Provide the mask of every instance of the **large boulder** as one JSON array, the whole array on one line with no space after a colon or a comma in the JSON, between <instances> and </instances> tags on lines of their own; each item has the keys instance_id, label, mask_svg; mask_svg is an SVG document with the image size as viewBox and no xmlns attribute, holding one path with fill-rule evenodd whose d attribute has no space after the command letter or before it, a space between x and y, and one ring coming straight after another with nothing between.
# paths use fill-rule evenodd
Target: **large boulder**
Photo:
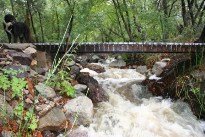
<instances>
[{"instance_id":1,"label":"large boulder","mask_svg":"<svg viewBox=\"0 0 205 137\"><path fill-rule=\"evenodd\" d=\"M8 52L9 56L13 58L14 61L18 62L22 65L26 65L30 66L31 64L32 59L33 59L31 55L32 54L27 54L22 52L12 51L13 52Z\"/></svg>"},{"instance_id":2,"label":"large boulder","mask_svg":"<svg viewBox=\"0 0 205 137\"><path fill-rule=\"evenodd\" d=\"M44 116L39 119L39 127L38 125L39 130L43 131L44 130L59 131L63 129L64 129L66 122L67 121L65 115L61 109L57 108L54 108Z\"/></svg>"},{"instance_id":3,"label":"large boulder","mask_svg":"<svg viewBox=\"0 0 205 137\"><path fill-rule=\"evenodd\" d=\"M64 108L66 115L66 116L68 120L76 125L82 125L86 126L90 124L92 122L93 114L93 106L92 102L88 97L84 96L80 96L78 97L68 101L65 105ZM76 118L76 123L74 123L74 122Z\"/></svg>"},{"instance_id":4,"label":"large boulder","mask_svg":"<svg viewBox=\"0 0 205 137\"><path fill-rule=\"evenodd\" d=\"M88 89L88 93L84 93L87 94L89 98L94 102L92 103L96 103L104 101L108 101L108 96L107 94L99 84L97 80L96 80L87 73L83 72L85 73L80 73L78 77L77 76L77 80L80 84L84 84L87 85Z\"/></svg>"}]
</instances>

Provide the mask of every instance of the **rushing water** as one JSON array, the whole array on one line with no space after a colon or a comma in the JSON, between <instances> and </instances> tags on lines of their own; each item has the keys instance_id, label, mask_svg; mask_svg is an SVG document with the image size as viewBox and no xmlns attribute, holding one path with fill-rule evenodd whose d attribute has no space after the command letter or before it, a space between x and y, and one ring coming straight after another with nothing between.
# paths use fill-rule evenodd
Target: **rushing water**
<instances>
[{"instance_id":1,"label":"rushing water","mask_svg":"<svg viewBox=\"0 0 205 137\"><path fill-rule=\"evenodd\" d=\"M197 120L186 103L178 101L173 103L170 99L163 99L159 97L154 97L149 94L143 87L136 83L145 79L145 76L138 73L134 70L128 69L120 69L110 68L106 66L106 72L97 75L93 73L95 80L96 78L109 95L109 102L104 102L99 104L96 111L93 121L89 127L85 127L81 126L80 129L87 132L89 137L204 137L203 129L205 124ZM132 100L129 100L129 93L125 93L127 88L127 92L132 92L131 96Z\"/></svg>"}]
</instances>

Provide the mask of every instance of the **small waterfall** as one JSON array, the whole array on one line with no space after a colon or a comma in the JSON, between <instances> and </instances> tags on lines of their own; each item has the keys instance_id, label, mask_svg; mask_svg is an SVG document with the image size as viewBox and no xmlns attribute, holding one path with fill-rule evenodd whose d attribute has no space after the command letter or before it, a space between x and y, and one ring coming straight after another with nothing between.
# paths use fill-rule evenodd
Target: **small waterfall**
<instances>
[{"instance_id":1,"label":"small waterfall","mask_svg":"<svg viewBox=\"0 0 205 137\"><path fill-rule=\"evenodd\" d=\"M99 104L96 110L92 124L88 127L81 126L80 130L86 131L88 133L88 137L204 137L205 135L203 132L205 125L205 123L198 121L191 111L189 107L186 103L180 101L172 102L171 99L163 99L160 97L154 97L148 93L139 83L146 78L142 75L131 69L124 69L110 68L105 64L106 72L93 76L99 82L109 95L109 102L103 102Z\"/></svg>"}]
</instances>

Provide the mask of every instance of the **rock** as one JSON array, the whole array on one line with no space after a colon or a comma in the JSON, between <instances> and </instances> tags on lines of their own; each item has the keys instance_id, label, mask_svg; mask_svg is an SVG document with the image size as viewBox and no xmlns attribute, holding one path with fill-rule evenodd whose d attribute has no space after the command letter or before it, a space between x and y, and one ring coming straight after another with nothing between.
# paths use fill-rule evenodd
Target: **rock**
<instances>
[{"instance_id":1,"label":"rock","mask_svg":"<svg viewBox=\"0 0 205 137\"><path fill-rule=\"evenodd\" d=\"M76 78L76 77L80 72L80 67L77 65L73 65L75 66L71 66L70 69L70 74L72 78Z\"/></svg>"},{"instance_id":2,"label":"rock","mask_svg":"<svg viewBox=\"0 0 205 137\"><path fill-rule=\"evenodd\" d=\"M27 66L22 66L24 65L19 66L15 65L7 65L9 66L5 66L4 69L8 70L13 71L13 74L9 74L10 77L14 76L18 78L24 78L28 77L29 73L27 72L31 69Z\"/></svg>"},{"instance_id":3,"label":"rock","mask_svg":"<svg viewBox=\"0 0 205 137\"><path fill-rule=\"evenodd\" d=\"M155 62L155 63L152 69L152 73L156 75L157 76L159 76L161 73L162 75L163 69L167 64L167 62L163 62L161 61L159 62Z\"/></svg>"},{"instance_id":4,"label":"rock","mask_svg":"<svg viewBox=\"0 0 205 137\"><path fill-rule=\"evenodd\" d=\"M22 51L25 53L29 55L35 54L37 51L36 49L32 47L29 47L24 50Z\"/></svg>"},{"instance_id":5,"label":"rock","mask_svg":"<svg viewBox=\"0 0 205 137\"><path fill-rule=\"evenodd\" d=\"M104 66L103 68L102 66L95 64L88 64L84 67L87 68L96 72L99 73L105 72Z\"/></svg>"},{"instance_id":6,"label":"rock","mask_svg":"<svg viewBox=\"0 0 205 137\"><path fill-rule=\"evenodd\" d=\"M64 107L67 119L73 123L74 123L76 117L77 115L77 120L75 124L76 125L82 125L86 126L90 124L92 120L93 114L93 106L92 102L88 97L84 96L80 96L78 97L68 101L65 105Z\"/></svg>"},{"instance_id":7,"label":"rock","mask_svg":"<svg viewBox=\"0 0 205 137\"><path fill-rule=\"evenodd\" d=\"M50 131L46 130L42 132L43 137L56 137L56 135Z\"/></svg>"},{"instance_id":8,"label":"rock","mask_svg":"<svg viewBox=\"0 0 205 137\"><path fill-rule=\"evenodd\" d=\"M33 102L31 99L27 98L25 100L26 103L30 104L34 103Z\"/></svg>"},{"instance_id":9,"label":"rock","mask_svg":"<svg viewBox=\"0 0 205 137\"><path fill-rule=\"evenodd\" d=\"M19 50L21 51L24 50L29 47L35 48L35 46L33 44L29 43L5 43L4 42L3 47L10 49Z\"/></svg>"},{"instance_id":10,"label":"rock","mask_svg":"<svg viewBox=\"0 0 205 137\"><path fill-rule=\"evenodd\" d=\"M74 86L76 93L79 93L85 91L87 88L87 86L83 84L78 84Z\"/></svg>"},{"instance_id":11,"label":"rock","mask_svg":"<svg viewBox=\"0 0 205 137\"><path fill-rule=\"evenodd\" d=\"M39 84L35 86L36 89L39 93L47 98L52 98L56 96L56 94L54 90L55 89L53 89L50 87L42 83L37 83Z\"/></svg>"},{"instance_id":12,"label":"rock","mask_svg":"<svg viewBox=\"0 0 205 137\"><path fill-rule=\"evenodd\" d=\"M69 132L64 136L62 137L88 137L88 132L87 131L80 128L78 128L76 129L71 132ZM60 137L60 136L59 135L59 137Z\"/></svg>"},{"instance_id":13,"label":"rock","mask_svg":"<svg viewBox=\"0 0 205 137\"><path fill-rule=\"evenodd\" d=\"M110 63L109 66L111 67L115 67L119 68L124 67L126 66L126 62L122 59L117 59L119 60L116 60Z\"/></svg>"},{"instance_id":14,"label":"rock","mask_svg":"<svg viewBox=\"0 0 205 137\"><path fill-rule=\"evenodd\" d=\"M87 86L89 90L88 89L88 93L84 93L87 94L89 98L94 102L92 103L96 103L104 101L108 101L108 96L107 94L99 84L97 80L96 80L87 73L80 73L78 77L77 76L77 80L80 84L84 84L87 85Z\"/></svg>"},{"instance_id":15,"label":"rock","mask_svg":"<svg viewBox=\"0 0 205 137\"><path fill-rule=\"evenodd\" d=\"M101 58L97 55L95 54L91 57L92 61L92 62L97 63L100 59Z\"/></svg>"},{"instance_id":16,"label":"rock","mask_svg":"<svg viewBox=\"0 0 205 137\"><path fill-rule=\"evenodd\" d=\"M0 110L4 112L8 115L12 116L13 112L13 110L11 106L5 101L3 100L5 100L4 96L0 94Z\"/></svg>"},{"instance_id":17,"label":"rock","mask_svg":"<svg viewBox=\"0 0 205 137\"><path fill-rule=\"evenodd\" d=\"M80 72L83 73L87 73L91 76L95 76L99 74L98 73L94 71L87 68L83 68L85 69L81 69Z\"/></svg>"},{"instance_id":18,"label":"rock","mask_svg":"<svg viewBox=\"0 0 205 137\"><path fill-rule=\"evenodd\" d=\"M130 82L132 83L127 83L127 84L115 90L117 92L121 95L126 99L134 103L139 104L143 101L140 99L144 98L148 98L152 96L150 92L146 89L146 87L140 84L135 82Z\"/></svg>"},{"instance_id":19,"label":"rock","mask_svg":"<svg viewBox=\"0 0 205 137\"><path fill-rule=\"evenodd\" d=\"M30 66L32 59L31 55L26 54L22 52L16 52L8 54L13 58L14 61L18 61L21 65L26 65Z\"/></svg>"},{"instance_id":20,"label":"rock","mask_svg":"<svg viewBox=\"0 0 205 137\"><path fill-rule=\"evenodd\" d=\"M145 73L149 70L147 70L147 66L138 66L136 69L136 71L142 74L147 74Z\"/></svg>"},{"instance_id":21,"label":"rock","mask_svg":"<svg viewBox=\"0 0 205 137\"><path fill-rule=\"evenodd\" d=\"M55 103L51 101L47 104L36 105L35 109L37 109L35 110L40 113L37 113L41 116L45 114L55 106Z\"/></svg>"},{"instance_id":22,"label":"rock","mask_svg":"<svg viewBox=\"0 0 205 137\"><path fill-rule=\"evenodd\" d=\"M15 134L11 131L7 131L5 130L1 132L2 137L13 137L14 135Z\"/></svg>"},{"instance_id":23,"label":"rock","mask_svg":"<svg viewBox=\"0 0 205 137\"><path fill-rule=\"evenodd\" d=\"M66 119L65 115L62 111L62 110L58 108L54 108L44 116L39 119L39 125L38 127L40 131L45 130L58 131L64 128L64 124L66 124Z\"/></svg>"}]
</instances>

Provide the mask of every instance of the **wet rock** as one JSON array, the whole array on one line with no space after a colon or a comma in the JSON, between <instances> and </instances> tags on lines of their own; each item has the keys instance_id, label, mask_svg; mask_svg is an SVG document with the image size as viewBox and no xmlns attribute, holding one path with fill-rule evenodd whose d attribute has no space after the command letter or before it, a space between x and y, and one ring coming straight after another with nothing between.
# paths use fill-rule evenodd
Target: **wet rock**
<instances>
[{"instance_id":1,"label":"wet rock","mask_svg":"<svg viewBox=\"0 0 205 137\"><path fill-rule=\"evenodd\" d=\"M104 66L103 68L102 66L95 64L88 64L84 67L87 68L96 72L99 73L105 72Z\"/></svg>"},{"instance_id":2,"label":"wet rock","mask_svg":"<svg viewBox=\"0 0 205 137\"><path fill-rule=\"evenodd\" d=\"M170 97L174 98L176 97L175 90L176 92L177 82L177 76L184 73L184 69L182 68L186 68L186 69L190 68L191 64L191 59L189 55L185 54L179 54L174 56L173 55L168 63L166 61L163 63L162 64L158 64L158 66L163 67L164 67L162 73L157 77L155 74L156 78L157 79L148 79L143 82L143 84L147 85L150 92L151 91L154 95L166 97ZM166 65L166 67L164 63L166 63L168 64Z\"/></svg>"},{"instance_id":3,"label":"wet rock","mask_svg":"<svg viewBox=\"0 0 205 137\"><path fill-rule=\"evenodd\" d=\"M16 52L8 54L13 58L14 61L18 61L21 65L26 65L30 66L32 59L31 55L26 54L22 52Z\"/></svg>"},{"instance_id":4,"label":"wet rock","mask_svg":"<svg viewBox=\"0 0 205 137\"><path fill-rule=\"evenodd\" d=\"M64 128L64 124L66 123L66 119L65 115L62 111L62 110L58 108L54 108L44 116L39 119L39 127L38 125L39 130L43 131L42 130L58 131Z\"/></svg>"},{"instance_id":5,"label":"wet rock","mask_svg":"<svg viewBox=\"0 0 205 137\"><path fill-rule=\"evenodd\" d=\"M152 96L146 88L146 87L140 84L135 82L130 82L132 83L127 83L127 84L117 89L116 88L116 92L117 92L121 95L126 99L134 103L139 104L143 101L140 99L144 98L148 98Z\"/></svg>"},{"instance_id":6,"label":"wet rock","mask_svg":"<svg viewBox=\"0 0 205 137\"><path fill-rule=\"evenodd\" d=\"M147 66L138 66L136 69L136 71L142 74L146 74L148 70L147 71Z\"/></svg>"},{"instance_id":7,"label":"wet rock","mask_svg":"<svg viewBox=\"0 0 205 137\"><path fill-rule=\"evenodd\" d=\"M85 69L81 69L80 72L83 73L87 73L91 76L95 76L99 74L95 71L91 70L87 68L83 68Z\"/></svg>"},{"instance_id":8,"label":"wet rock","mask_svg":"<svg viewBox=\"0 0 205 137\"><path fill-rule=\"evenodd\" d=\"M92 103L96 103L104 101L108 101L108 96L107 94L102 88L99 84L97 80L96 80L92 77L88 74L90 73L80 73L78 77L77 76L77 80L80 84L84 84L87 85L88 89L89 89L87 94L89 98L94 102Z\"/></svg>"},{"instance_id":9,"label":"wet rock","mask_svg":"<svg viewBox=\"0 0 205 137\"><path fill-rule=\"evenodd\" d=\"M126 62L122 59L118 59L114 61L109 64L110 67L115 67L119 68L124 67L126 66Z\"/></svg>"},{"instance_id":10,"label":"wet rock","mask_svg":"<svg viewBox=\"0 0 205 137\"><path fill-rule=\"evenodd\" d=\"M161 61L159 62L155 62L155 63L152 69L152 73L156 75L157 76L158 76L163 72L163 68L167 65L167 62L163 62Z\"/></svg>"},{"instance_id":11,"label":"wet rock","mask_svg":"<svg viewBox=\"0 0 205 137\"><path fill-rule=\"evenodd\" d=\"M15 65L7 65L9 66L5 66L4 69L13 71L13 74L9 74L10 77L14 76L18 78L24 78L28 77L29 73L28 72L30 68L27 66L22 66L24 65L19 66Z\"/></svg>"},{"instance_id":12,"label":"wet rock","mask_svg":"<svg viewBox=\"0 0 205 137\"><path fill-rule=\"evenodd\" d=\"M97 63L100 59L101 58L97 55L95 54L90 58L92 59L91 62Z\"/></svg>"},{"instance_id":13,"label":"wet rock","mask_svg":"<svg viewBox=\"0 0 205 137\"><path fill-rule=\"evenodd\" d=\"M71 66L70 69L70 74L72 78L77 78L75 77L79 74L80 70L80 67L77 65L73 65L75 66Z\"/></svg>"},{"instance_id":14,"label":"wet rock","mask_svg":"<svg viewBox=\"0 0 205 137\"><path fill-rule=\"evenodd\" d=\"M74 86L74 87L76 91L76 93L80 93L86 90L87 88L87 86L83 84L78 84Z\"/></svg>"},{"instance_id":15,"label":"wet rock","mask_svg":"<svg viewBox=\"0 0 205 137\"><path fill-rule=\"evenodd\" d=\"M50 131L46 130L42 132L43 137L56 137L56 135Z\"/></svg>"},{"instance_id":16,"label":"wet rock","mask_svg":"<svg viewBox=\"0 0 205 137\"><path fill-rule=\"evenodd\" d=\"M78 128L74 130L70 133L69 131L65 136L62 137L88 137L88 132L80 128ZM59 135L59 137L60 137L60 136Z\"/></svg>"},{"instance_id":17,"label":"wet rock","mask_svg":"<svg viewBox=\"0 0 205 137\"><path fill-rule=\"evenodd\" d=\"M53 89L50 87L42 83L37 83L39 84L35 86L36 89L39 93L47 98L52 98L56 96L56 94L54 90L55 89Z\"/></svg>"},{"instance_id":18,"label":"wet rock","mask_svg":"<svg viewBox=\"0 0 205 137\"><path fill-rule=\"evenodd\" d=\"M76 117L77 117L77 121L76 121L75 125L83 125L85 126L90 124L92 120L93 114L93 106L92 102L88 97L84 96L80 96L78 97L68 101L65 105L64 108L66 115L67 119L71 122L74 123Z\"/></svg>"},{"instance_id":19,"label":"wet rock","mask_svg":"<svg viewBox=\"0 0 205 137\"><path fill-rule=\"evenodd\" d=\"M11 106L5 101L5 97L4 96L0 94L0 110L1 110L5 112L7 113L5 114L12 115L13 114L13 110Z\"/></svg>"}]
</instances>

